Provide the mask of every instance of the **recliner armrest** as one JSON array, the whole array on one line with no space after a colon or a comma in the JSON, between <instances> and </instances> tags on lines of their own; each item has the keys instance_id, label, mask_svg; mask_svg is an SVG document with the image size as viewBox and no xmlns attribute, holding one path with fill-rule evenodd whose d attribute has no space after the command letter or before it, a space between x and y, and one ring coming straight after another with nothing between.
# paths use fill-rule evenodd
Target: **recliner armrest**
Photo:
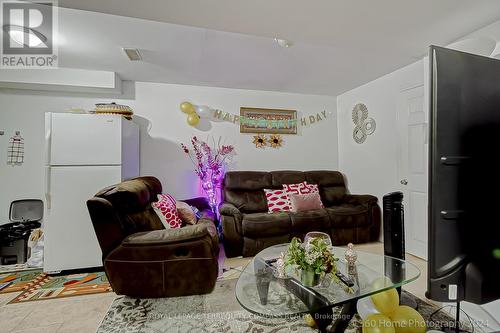
<instances>
[{"instance_id":1,"label":"recliner armrest","mask_svg":"<svg viewBox=\"0 0 500 333\"><path fill-rule=\"evenodd\" d=\"M200 217L198 221L199 224L202 221L207 221L212 223L216 220L215 215L211 209L205 209L200 212Z\"/></svg>"},{"instance_id":2,"label":"recliner armrest","mask_svg":"<svg viewBox=\"0 0 500 333\"><path fill-rule=\"evenodd\" d=\"M240 211L237 207L232 204L226 202L222 204L220 208L220 214L223 215L227 215L231 216L232 215L237 216L241 216L241 212Z\"/></svg>"},{"instance_id":3,"label":"recliner armrest","mask_svg":"<svg viewBox=\"0 0 500 333\"><path fill-rule=\"evenodd\" d=\"M204 223L200 224L192 225L181 228L171 229L166 229L135 233L125 238L122 243L123 246L143 246L162 245L175 243L197 239L207 236L214 237L210 234L214 231Z\"/></svg>"},{"instance_id":4,"label":"recliner armrest","mask_svg":"<svg viewBox=\"0 0 500 333\"><path fill-rule=\"evenodd\" d=\"M378 199L376 196L370 195L355 195L349 194L344 196L344 202L351 204L366 205L374 204L377 203Z\"/></svg>"}]
</instances>

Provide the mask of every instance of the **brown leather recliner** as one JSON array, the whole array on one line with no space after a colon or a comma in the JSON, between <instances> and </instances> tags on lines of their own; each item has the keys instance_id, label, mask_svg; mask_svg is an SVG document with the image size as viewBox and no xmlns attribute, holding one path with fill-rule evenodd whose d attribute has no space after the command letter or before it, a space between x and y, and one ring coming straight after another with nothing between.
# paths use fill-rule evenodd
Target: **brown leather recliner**
<instances>
[{"instance_id":1,"label":"brown leather recliner","mask_svg":"<svg viewBox=\"0 0 500 333\"><path fill-rule=\"evenodd\" d=\"M242 256L253 256L261 250L272 245L289 242L293 236L303 238L308 231L322 231L328 233L331 237L334 245L343 245L350 242L357 243L376 241L379 237L381 218L381 212L375 196L369 195L354 195L348 194L342 173L335 171L279 171L267 172L245 171L235 171L226 173L223 185L224 202L220 209L224 239L224 246L227 257ZM324 209L313 210L294 213L290 212L282 212L269 214L264 189L281 189L283 184L290 184L299 183L304 181L318 185Z\"/></svg>"},{"instance_id":2,"label":"brown leather recliner","mask_svg":"<svg viewBox=\"0 0 500 333\"><path fill-rule=\"evenodd\" d=\"M155 177L140 177L103 189L86 203L103 255L103 266L112 287L116 293L135 297L164 297L190 295L208 293L213 290L218 274L218 236L213 222L214 217L206 200L202 198L184 200L189 204L195 206L202 211L202 216L196 225L190 225L176 229L164 229L151 205L162 191L161 183Z\"/></svg>"}]
</instances>

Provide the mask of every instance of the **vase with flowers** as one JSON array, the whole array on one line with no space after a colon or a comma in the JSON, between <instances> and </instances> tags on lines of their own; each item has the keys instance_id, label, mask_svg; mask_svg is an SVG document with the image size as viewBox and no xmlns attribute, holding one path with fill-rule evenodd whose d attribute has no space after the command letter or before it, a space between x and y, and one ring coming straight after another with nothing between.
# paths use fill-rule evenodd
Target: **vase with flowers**
<instances>
[{"instance_id":1,"label":"vase with flowers","mask_svg":"<svg viewBox=\"0 0 500 333\"><path fill-rule=\"evenodd\" d=\"M182 143L181 146L183 150L190 158L194 166L194 170L199 179L200 179L202 188L206 194L212 211L217 215L219 201L218 194L227 164L229 158L235 154L235 148L231 145L222 145L220 137L216 143L214 139L211 146L205 141L199 140L195 135L191 139L191 148Z\"/></svg>"},{"instance_id":2,"label":"vase with flowers","mask_svg":"<svg viewBox=\"0 0 500 333\"><path fill-rule=\"evenodd\" d=\"M302 243L299 238L294 237L290 243L285 259L285 264L289 267L291 266L299 270L301 283L305 286L309 287L313 287L320 284L320 278L326 274L336 272L336 261L339 259L334 256L331 245L322 237L313 238L306 243Z\"/></svg>"}]
</instances>

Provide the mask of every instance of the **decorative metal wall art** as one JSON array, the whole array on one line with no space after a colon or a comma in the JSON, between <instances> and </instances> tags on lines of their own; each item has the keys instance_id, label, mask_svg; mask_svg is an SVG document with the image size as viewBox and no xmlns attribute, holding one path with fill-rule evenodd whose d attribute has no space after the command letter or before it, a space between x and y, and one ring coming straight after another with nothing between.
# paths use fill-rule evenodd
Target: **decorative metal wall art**
<instances>
[{"instance_id":1,"label":"decorative metal wall art","mask_svg":"<svg viewBox=\"0 0 500 333\"><path fill-rule=\"evenodd\" d=\"M283 141L283 139L281 135L277 134L274 134L270 136L268 141L269 141L270 146L273 148L278 148L282 147Z\"/></svg>"},{"instance_id":2,"label":"decorative metal wall art","mask_svg":"<svg viewBox=\"0 0 500 333\"><path fill-rule=\"evenodd\" d=\"M243 107L241 107L239 119L240 125L240 133L259 133L282 134L297 134L297 111L293 110L270 109Z\"/></svg>"},{"instance_id":3,"label":"decorative metal wall art","mask_svg":"<svg viewBox=\"0 0 500 333\"><path fill-rule=\"evenodd\" d=\"M356 143L361 144L366 140L367 136L373 134L376 129L376 121L372 118L368 117L368 110L365 104L359 103L354 106L352 113L352 119L355 125L353 132L353 138Z\"/></svg>"},{"instance_id":4,"label":"decorative metal wall art","mask_svg":"<svg viewBox=\"0 0 500 333\"><path fill-rule=\"evenodd\" d=\"M282 136L278 134L274 134L267 137L263 134L259 134L254 136L253 137L253 143L256 147L257 148L264 148L268 146L277 149L277 148L281 148L283 144L283 140Z\"/></svg>"},{"instance_id":5,"label":"decorative metal wall art","mask_svg":"<svg viewBox=\"0 0 500 333\"><path fill-rule=\"evenodd\" d=\"M267 145L267 140L265 136L266 135L259 134L252 137L254 138L253 143L256 147L257 148L265 148Z\"/></svg>"}]
</instances>

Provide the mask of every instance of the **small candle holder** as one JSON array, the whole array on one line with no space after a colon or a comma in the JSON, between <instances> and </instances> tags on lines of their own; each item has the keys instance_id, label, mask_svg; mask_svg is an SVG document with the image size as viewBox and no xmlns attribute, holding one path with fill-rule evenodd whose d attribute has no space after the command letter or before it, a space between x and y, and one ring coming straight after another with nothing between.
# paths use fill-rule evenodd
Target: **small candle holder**
<instances>
[{"instance_id":1,"label":"small candle holder","mask_svg":"<svg viewBox=\"0 0 500 333\"><path fill-rule=\"evenodd\" d=\"M277 260L276 262L275 277L278 278L283 279L287 277L285 270L285 258L284 260L285 254L282 252L280 256Z\"/></svg>"},{"instance_id":2,"label":"small candle holder","mask_svg":"<svg viewBox=\"0 0 500 333\"><path fill-rule=\"evenodd\" d=\"M355 265L358 256L356 251L354 249L354 245L351 243L349 243L346 250L344 254L348 265L348 274L353 275L356 273L356 265Z\"/></svg>"}]
</instances>

